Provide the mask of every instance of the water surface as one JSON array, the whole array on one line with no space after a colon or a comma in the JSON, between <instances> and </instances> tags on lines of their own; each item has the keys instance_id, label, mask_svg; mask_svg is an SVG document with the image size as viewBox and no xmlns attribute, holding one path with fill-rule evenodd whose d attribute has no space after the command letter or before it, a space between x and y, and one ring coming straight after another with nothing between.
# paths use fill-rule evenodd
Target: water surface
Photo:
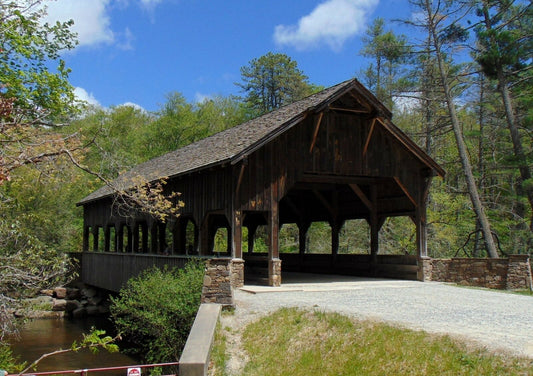
<instances>
[{"instance_id":1,"label":"water surface","mask_svg":"<svg viewBox=\"0 0 533 376\"><path fill-rule=\"evenodd\" d=\"M91 327L106 330L106 333L112 333L112 325L104 318L86 318L84 319L52 319L32 320L27 322L20 331L19 341L12 341L12 348L15 355L20 357L21 361L31 362L37 359L43 354L52 352L57 350L70 348L74 341L81 342L82 334L90 332ZM37 371L48 371L80 369L134 365L140 361L121 353L110 353L105 350L100 350L96 355L87 350L84 350L76 353L72 352L53 356L42 361L37 367ZM126 371L114 371L116 375L126 375ZM99 372L92 375L104 376Z\"/></svg>"}]
</instances>

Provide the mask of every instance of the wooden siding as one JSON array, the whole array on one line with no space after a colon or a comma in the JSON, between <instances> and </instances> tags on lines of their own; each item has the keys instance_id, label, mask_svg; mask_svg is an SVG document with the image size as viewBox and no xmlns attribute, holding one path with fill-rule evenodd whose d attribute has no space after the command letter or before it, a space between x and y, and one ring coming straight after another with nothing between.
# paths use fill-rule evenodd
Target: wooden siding
<instances>
[{"instance_id":1,"label":"wooden siding","mask_svg":"<svg viewBox=\"0 0 533 376\"><path fill-rule=\"evenodd\" d=\"M82 269L81 277L83 283L114 292L118 292L126 283L128 279L139 275L142 271L155 266L159 268L164 268L165 266L183 268L187 262L192 257L182 256L165 256L155 255L133 254L102 253L98 252L84 252L80 254Z\"/></svg>"}]
</instances>

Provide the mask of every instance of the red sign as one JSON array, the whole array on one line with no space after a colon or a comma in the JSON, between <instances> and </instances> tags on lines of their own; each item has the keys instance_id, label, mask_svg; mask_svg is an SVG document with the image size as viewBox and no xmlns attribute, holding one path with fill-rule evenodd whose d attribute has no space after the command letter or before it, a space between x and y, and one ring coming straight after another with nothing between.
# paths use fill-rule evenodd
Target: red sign
<instances>
[{"instance_id":1,"label":"red sign","mask_svg":"<svg viewBox=\"0 0 533 376\"><path fill-rule=\"evenodd\" d=\"M127 376L141 376L141 368L128 368L127 371Z\"/></svg>"}]
</instances>

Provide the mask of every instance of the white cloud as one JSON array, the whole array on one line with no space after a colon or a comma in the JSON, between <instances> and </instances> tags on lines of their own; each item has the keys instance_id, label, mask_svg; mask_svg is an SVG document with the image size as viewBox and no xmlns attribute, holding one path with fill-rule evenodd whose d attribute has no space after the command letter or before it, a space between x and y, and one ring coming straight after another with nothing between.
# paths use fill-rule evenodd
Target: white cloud
<instances>
[{"instance_id":1,"label":"white cloud","mask_svg":"<svg viewBox=\"0 0 533 376\"><path fill-rule=\"evenodd\" d=\"M328 45L332 50L337 51L341 49L345 41L349 38L364 31L366 24L366 20L380 0L326 0L320 4L309 14L303 17L299 20L297 25L279 25L275 27L274 36L275 42L279 45L287 45L295 47L298 50L305 50L315 48L323 44Z\"/></svg>"},{"instance_id":2,"label":"white cloud","mask_svg":"<svg viewBox=\"0 0 533 376\"><path fill-rule=\"evenodd\" d=\"M84 101L90 104L91 105L97 106L101 106L97 99L94 97L92 93L88 93L86 90L80 87L75 87L74 90L74 95L75 95L77 99Z\"/></svg>"},{"instance_id":3,"label":"white cloud","mask_svg":"<svg viewBox=\"0 0 533 376\"><path fill-rule=\"evenodd\" d=\"M88 46L102 44L110 44L114 42L115 38L114 32L111 29L111 23L107 8L109 4L110 0L58 0L54 1L46 2L48 13L45 20L50 23L54 23L57 21L67 21L71 19L75 22L71 30L78 34L79 46Z\"/></svg>"},{"instance_id":4,"label":"white cloud","mask_svg":"<svg viewBox=\"0 0 533 376\"><path fill-rule=\"evenodd\" d=\"M132 107L137 110L144 112L147 112L143 107L133 102L126 102L124 103L119 105L118 107Z\"/></svg>"},{"instance_id":5,"label":"white cloud","mask_svg":"<svg viewBox=\"0 0 533 376\"><path fill-rule=\"evenodd\" d=\"M393 97L394 106L400 111L403 112L409 112L419 107L420 105L420 99L413 97L411 93L409 96L401 96L401 95Z\"/></svg>"}]
</instances>

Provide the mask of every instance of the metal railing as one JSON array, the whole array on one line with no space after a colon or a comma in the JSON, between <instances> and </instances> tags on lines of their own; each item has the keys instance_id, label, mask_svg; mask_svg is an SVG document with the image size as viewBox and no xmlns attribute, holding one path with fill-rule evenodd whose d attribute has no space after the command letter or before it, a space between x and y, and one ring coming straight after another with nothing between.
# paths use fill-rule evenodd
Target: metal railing
<instances>
[{"instance_id":1,"label":"metal railing","mask_svg":"<svg viewBox=\"0 0 533 376\"><path fill-rule=\"evenodd\" d=\"M167 362L169 363L164 363L141 365L134 365L122 366L106 367L85 369L54 371L37 372L27 373L16 375L19 376L35 376L58 375L62 375L73 374L82 376L86 376L90 373L103 372L127 370L138 369L153 368L157 367L174 366L178 366L180 362ZM142 376L134 372L130 373L127 373L126 376Z\"/></svg>"}]
</instances>

